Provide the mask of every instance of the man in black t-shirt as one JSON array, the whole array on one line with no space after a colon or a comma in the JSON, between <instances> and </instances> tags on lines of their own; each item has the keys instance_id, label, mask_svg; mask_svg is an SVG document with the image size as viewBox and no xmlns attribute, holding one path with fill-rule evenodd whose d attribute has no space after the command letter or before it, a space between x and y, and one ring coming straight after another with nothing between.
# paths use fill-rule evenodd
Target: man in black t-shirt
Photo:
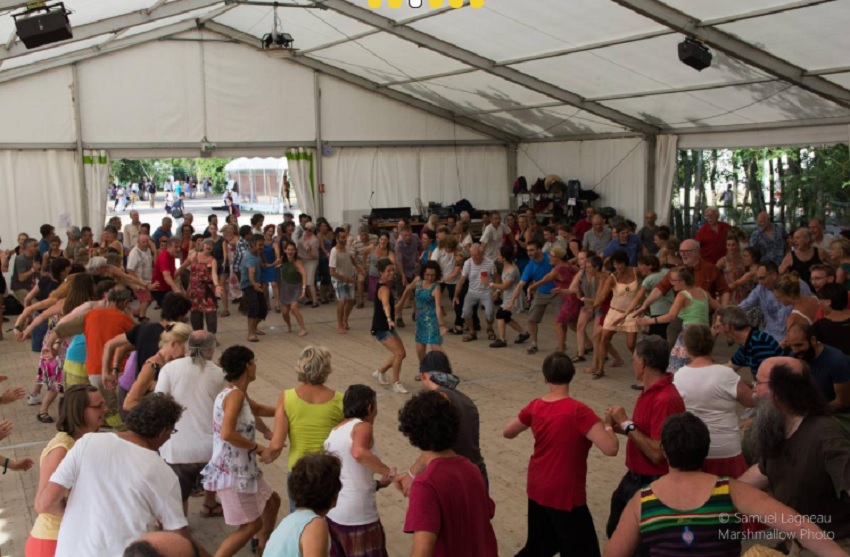
<instances>
[{"instance_id":1,"label":"man in black t-shirt","mask_svg":"<svg viewBox=\"0 0 850 557\"><path fill-rule=\"evenodd\" d=\"M141 323L136 325L126 333L117 336L108 341L104 347L102 368L104 372L104 380L115 381L122 370L121 365L125 356L134 350L137 352L137 365L133 376L137 375L143 364L159 350L159 343L162 332L173 322L187 322L189 312L191 308L191 301L184 296L170 291L164 298L161 308L161 321ZM123 408L123 400L128 392L119 386L118 393L118 407Z\"/></svg>"}]
</instances>

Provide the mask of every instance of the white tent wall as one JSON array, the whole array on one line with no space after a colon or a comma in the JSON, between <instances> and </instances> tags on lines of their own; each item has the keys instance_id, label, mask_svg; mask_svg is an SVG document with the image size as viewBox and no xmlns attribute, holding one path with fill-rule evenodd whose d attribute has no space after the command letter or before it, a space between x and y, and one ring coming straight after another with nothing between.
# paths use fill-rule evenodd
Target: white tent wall
<instances>
[{"instance_id":1,"label":"white tent wall","mask_svg":"<svg viewBox=\"0 0 850 557\"><path fill-rule=\"evenodd\" d=\"M797 127L780 127L768 130L743 130L723 132L707 133L681 134L679 138L679 149L728 149L752 147L757 148L778 147L792 145L818 145L842 143L848 142L848 128L847 123L832 125L824 125Z\"/></svg>"},{"instance_id":2,"label":"white tent wall","mask_svg":"<svg viewBox=\"0 0 850 557\"><path fill-rule=\"evenodd\" d=\"M386 98L378 94L349 84L332 77L322 75L320 79L322 119L322 140L327 142L340 141L421 141L444 140L484 140L491 139L450 121Z\"/></svg>"},{"instance_id":3,"label":"white tent wall","mask_svg":"<svg viewBox=\"0 0 850 557\"><path fill-rule=\"evenodd\" d=\"M42 224L50 223L56 226L64 240L64 228L70 225L81 225L81 212L79 174L74 151L58 150L0 150L0 235L5 241L4 245L6 249L14 247L17 234L24 231L32 237L39 238L39 228Z\"/></svg>"},{"instance_id":4,"label":"white tent wall","mask_svg":"<svg viewBox=\"0 0 850 557\"><path fill-rule=\"evenodd\" d=\"M538 143L521 144L518 155L518 174L527 178L530 187L538 177L543 177L549 174L558 174L563 180L577 179L581 181L583 189L593 190L602 197L594 204L598 207L611 206L625 217L641 223L646 203L646 142L640 138L613 139L570 142Z\"/></svg>"},{"instance_id":5,"label":"white tent wall","mask_svg":"<svg viewBox=\"0 0 850 557\"><path fill-rule=\"evenodd\" d=\"M46 145L63 143L70 144L75 142L74 111L71 84L71 67L64 67L0 84L0 149L3 145L22 144Z\"/></svg>"},{"instance_id":6,"label":"white tent wall","mask_svg":"<svg viewBox=\"0 0 850 557\"><path fill-rule=\"evenodd\" d=\"M397 147L337 148L332 156L323 158L323 179L327 189L324 198L325 216L332 222L340 222L368 214L372 207L409 207L416 213L416 199L420 198L424 206L433 201L451 205L464 197L478 209L502 209L508 207L509 179L507 172L507 150L502 147Z\"/></svg>"}]
</instances>

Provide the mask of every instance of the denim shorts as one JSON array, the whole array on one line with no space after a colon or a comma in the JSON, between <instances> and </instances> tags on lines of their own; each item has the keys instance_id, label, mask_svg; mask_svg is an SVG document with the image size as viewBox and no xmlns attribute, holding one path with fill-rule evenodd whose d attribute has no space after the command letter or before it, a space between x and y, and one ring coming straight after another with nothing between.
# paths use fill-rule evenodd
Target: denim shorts
<instances>
[{"instance_id":1,"label":"denim shorts","mask_svg":"<svg viewBox=\"0 0 850 557\"><path fill-rule=\"evenodd\" d=\"M398 337L398 333L394 330L390 330L386 331L377 331L372 334L378 341L382 343L387 340L393 337Z\"/></svg>"}]
</instances>

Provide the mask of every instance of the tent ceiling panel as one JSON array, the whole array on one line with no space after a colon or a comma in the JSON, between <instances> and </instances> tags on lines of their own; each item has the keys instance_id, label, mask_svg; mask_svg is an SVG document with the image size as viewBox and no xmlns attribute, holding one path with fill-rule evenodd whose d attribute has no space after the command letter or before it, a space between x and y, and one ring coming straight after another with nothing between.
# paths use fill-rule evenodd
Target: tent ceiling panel
<instances>
[{"instance_id":1,"label":"tent ceiling panel","mask_svg":"<svg viewBox=\"0 0 850 557\"><path fill-rule=\"evenodd\" d=\"M261 55L246 45L218 43L202 43L206 92L207 136L212 143L242 141L301 141L315 138L313 72L297 65ZM195 51L200 48L194 44Z\"/></svg>"},{"instance_id":2,"label":"tent ceiling panel","mask_svg":"<svg viewBox=\"0 0 850 557\"><path fill-rule=\"evenodd\" d=\"M412 43L385 33L380 33L360 39L356 42L337 46L317 52L312 57L379 83L395 81L464 69L464 64L430 50L420 48Z\"/></svg>"},{"instance_id":3,"label":"tent ceiling panel","mask_svg":"<svg viewBox=\"0 0 850 557\"><path fill-rule=\"evenodd\" d=\"M9 70L37 63L38 62L71 53L84 50L100 44L109 39L110 35L101 35L90 39L72 43L47 50L36 50L29 54L10 59L4 61L2 65L2 70Z\"/></svg>"},{"instance_id":4,"label":"tent ceiling panel","mask_svg":"<svg viewBox=\"0 0 850 557\"><path fill-rule=\"evenodd\" d=\"M195 142L199 145L204 135L203 96L198 94L199 88L203 87L200 52L197 43L154 42L87 60L78 65L83 140L87 143L134 143ZM150 79L152 75L156 84L150 87L139 87L139 79Z\"/></svg>"},{"instance_id":5,"label":"tent ceiling panel","mask_svg":"<svg viewBox=\"0 0 850 557\"><path fill-rule=\"evenodd\" d=\"M63 67L7 83L0 87L0 143L63 143L75 141L73 100L71 94L71 67Z\"/></svg>"},{"instance_id":6,"label":"tent ceiling panel","mask_svg":"<svg viewBox=\"0 0 850 557\"><path fill-rule=\"evenodd\" d=\"M224 2L203 8L185 13L139 25L130 28L120 34L121 37L128 37L163 27L168 25L202 17L206 15L220 10L225 6Z\"/></svg>"},{"instance_id":7,"label":"tent ceiling panel","mask_svg":"<svg viewBox=\"0 0 850 557\"><path fill-rule=\"evenodd\" d=\"M772 82L684 93L679 93L610 101L603 103L624 112L635 115L664 127L680 128L762 123L849 116L850 111L796 87L780 82Z\"/></svg>"},{"instance_id":8,"label":"tent ceiling panel","mask_svg":"<svg viewBox=\"0 0 850 557\"><path fill-rule=\"evenodd\" d=\"M481 9L460 9L439 17L430 18L409 26L497 61L525 57L637 34L665 30L663 26L610 2L600 2L596 0L536 0L532 2L502 2L488 3Z\"/></svg>"},{"instance_id":9,"label":"tent ceiling panel","mask_svg":"<svg viewBox=\"0 0 850 557\"><path fill-rule=\"evenodd\" d=\"M514 83L481 71L419 82L398 85L392 88L412 95L452 111L471 112L495 109L507 109L540 104L552 101L550 97L540 94Z\"/></svg>"},{"instance_id":10,"label":"tent ceiling panel","mask_svg":"<svg viewBox=\"0 0 850 557\"><path fill-rule=\"evenodd\" d=\"M474 116L478 119L492 126L500 128L526 139L541 139L549 137L561 137L573 135L585 136L601 133L620 133L631 131L618 124L568 105L558 107L544 108L538 108L481 114Z\"/></svg>"},{"instance_id":11,"label":"tent ceiling panel","mask_svg":"<svg viewBox=\"0 0 850 557\"><path fill-rule=\"evenodd\" d=\"M672 7L703 21L731 17L756 11L773 9L791 4L798 3L793 0L748 0L744 2L737 0L712 0L708 3L704 0L669 0L665 2Z\"/></svg>"},{"instance_id":12,"label":"tent ceiling panel","mask_svg":"<svg viewBox=\"0 0 850 557\"><path fill-rule=\"evenodd\" d=\"M850 25L850 0L838 0L807 8L803 11L797 10L730 24L719 26L721 30L731 33L752 44L757 45L775 55L801 67L811 70L847 65L847 53L850 49L850 34L846 31Z\"/></svg>"},{"instance_id":13,"label":"tent ceiling panel","mask_svg":"<svg viewBox=\"0 0 850 557\"><path fill-rule=\"evenodd\" d=\"M292 35L295 41L294 46L299 49L309 49L321 45L337 41L372 29L373 28L331 11L311 9L286 8L277 10L282 30ZM216 22L257 37L257 45L263 35L273 30L273 11L272 7L241 5L216 18Z\"/></svg>"},{"instance_id":14,"label":"tent ceiling panel","mask_svg":"<svg viewBox=\"0 0 850 557\"><path fill-rule=\"evenodd\" d=\"M847 88L850 88L850 72L844 73L826 76L826 78L834 82Z\"/></svg>"},{"instance_id":15,"label":"tent ceiling panel","mask_svg":"<svg viewBox=\"0 0 850 557\"><path fill-rule=\"evenodd\" d=\"M576 53L560 57L522 63L511 67L590 98L614 94L624 94L728 82L765 77L764 73L732 58L721 52L714 52L714 59L711 67L699 73L679 62L677 55L677 43L681 42L683 36L676 34L590 51Z\"/></svg>"},{"instance_id":16,"label":"tent ceiling panel","mask_svg":"<svg viewBox=\"0 0 850 557\"><path fill-rule=\"evenodd\" d=\"M482 139L492 139L469 130L446 119L431 115L398 102L387 99L376 93L370 92L328 76L321 76L320 83L322 91L322 140L327 141L376 141L387 140L410 141Z\"/></svg>"}]
</instances>

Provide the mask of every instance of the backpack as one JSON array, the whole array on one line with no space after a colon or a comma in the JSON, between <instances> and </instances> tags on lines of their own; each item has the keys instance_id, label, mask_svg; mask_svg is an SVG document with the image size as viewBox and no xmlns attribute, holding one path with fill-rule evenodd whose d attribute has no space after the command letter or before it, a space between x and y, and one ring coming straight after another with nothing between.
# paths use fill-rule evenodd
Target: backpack
<instances>
[{"instance_id":1,"label":"backpack","mask_svg":"<svg viewBox=\"0 0 850 557\"><path fill-rule=\"evenodd\" d=\"M170 213L173 219L181 219L184 217L183 206L182 202L177 201L172 207Z\"/></svg>"}]
</instances>

